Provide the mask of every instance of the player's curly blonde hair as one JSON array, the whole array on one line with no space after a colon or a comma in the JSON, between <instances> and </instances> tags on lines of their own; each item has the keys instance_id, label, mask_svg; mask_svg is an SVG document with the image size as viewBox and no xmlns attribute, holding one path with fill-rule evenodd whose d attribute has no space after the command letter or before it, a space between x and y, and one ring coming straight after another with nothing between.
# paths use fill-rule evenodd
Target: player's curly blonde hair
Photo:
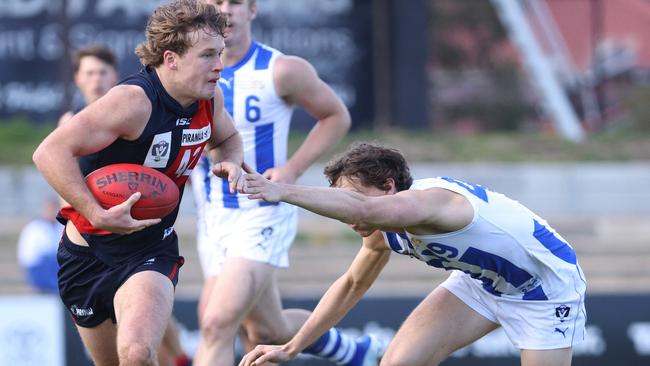
<instances>
[{"instance_id":1,"label":"player's curly blonde hair","mask_svg":"<svg viewBox=\"0 0 650 366\"><path fill-rule=\"evenodd\" d=\"M158 7L148 21L145 34L147 38L135 48L135 52L143 65L153 67L163 64L163 55L166 50L172 51L182 56L192 45L194 41L192 34L198 30L204 30L209 33L224 36L224 30L227 23L226 17L213 7L201 0L178 0Z\"/></svg>"}]
</instances>

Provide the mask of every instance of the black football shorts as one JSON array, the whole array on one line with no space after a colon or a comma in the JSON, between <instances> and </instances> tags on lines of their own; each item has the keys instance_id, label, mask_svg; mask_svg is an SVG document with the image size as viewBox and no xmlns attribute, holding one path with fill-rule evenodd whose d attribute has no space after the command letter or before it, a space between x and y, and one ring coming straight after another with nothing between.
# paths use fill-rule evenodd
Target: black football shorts
<instances>
[{"instance_id":1,"label":"black football shorts","mask_svg":"<svg viewBox=\"0 0 650 366\"><path fill-rule=\"evenodd\" d=\"M110 266L96 257L90 247L80 246L72 243L64 232L58 249L57 258L59 264L58 281L60 297L74 321L79 326L89 328L95 327L110 317L115 324L116 320L113 300L116 292L119 288L131 275L143 271L156 271L168 277L175 287L178 280L178 271L184 262L184 258L178 255L178 240L174 234L171 243L153 253L148 253L115 266Z\"/></svg>"}]
</instances>

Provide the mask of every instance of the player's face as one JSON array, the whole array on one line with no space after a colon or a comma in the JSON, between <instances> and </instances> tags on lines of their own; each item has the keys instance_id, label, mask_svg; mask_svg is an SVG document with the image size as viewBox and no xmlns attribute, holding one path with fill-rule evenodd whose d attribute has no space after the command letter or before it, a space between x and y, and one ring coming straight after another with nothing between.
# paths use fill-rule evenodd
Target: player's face
<instances>
[{"instance_id":1,"label":"player's face","mask_svg":"<svg viewBox=\"0 0 650 366\"><path fill-rule=\"evenodd\" d=\"M376 187L363 185L358 178L342 176L340 177L335 186L339 188L350 190L364 195L376 197L390 194L391 191L382 190ZM358 233L363 237L367 237L376 231L376 228L363 226L358 224L349 224L348 226Z\"/></svg>"},{"instance_id":2,"label":"player's face","mask_svg":"<svg viewBox=\"0 0 650 366\"><path fill-rule=\"evenodd\" d=\"M228 48L238 44L244 40L243 36L246 32L250 32L251 23L256 14L256 7L254 4L250 4L249 0L208 0L208 3L212 4L217 7L219 11L228 16L228 25L226 28L226 37L225 41Z\"/></svg>"},{"instance_id":3,"label":"player's face","mask_svg":"<svg viewBox=\"0 0 650 366\"><path fill-rule=\"evenodd\" d=\"M78 71L75 75L75 83L80 90L87 104L90 104L105 94L116 84L118 75L116 70L110 65L98 58L93 56L86 56L81 58Z\"/></svg>"},{"instance_id":4,"label":"player's face","mask_svg":"<svg viewBox=\"0 0 650 366\"><path fill-rule=\"evenodd\" d=\"M217 81L223 68L220 56L225 46L223 36L200 30L195 33L196 42L178 59L176 66L177 76L175 79L180 83L176 87L177 90L181 90L190 99L195 100L208 99L213 97Z\"/></svg>"}]
</instances>

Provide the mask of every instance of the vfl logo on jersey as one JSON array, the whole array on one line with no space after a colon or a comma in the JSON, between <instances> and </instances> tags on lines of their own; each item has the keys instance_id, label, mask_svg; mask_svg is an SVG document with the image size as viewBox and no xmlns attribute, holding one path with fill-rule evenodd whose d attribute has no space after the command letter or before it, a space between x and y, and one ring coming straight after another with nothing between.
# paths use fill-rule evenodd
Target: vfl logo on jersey
<instances>
[{"instance_id":1,"label":"vfl logo on jersey","mask_svg":"<svg viewBox=\"0 0 650 366\"><path fill-rule=\"evenodd\" d=\"M170 157L170 149L172 132L170 131L165 133L155 135L145 160L144 165L154 168L164 168L166 167Z\"/></svg>"},{"instance_id":2,"label":"vfl logo on jersey","mask_svg":"<svg viewBox=\"0 0 650 366\"><path fill-rule=\"evenodd\" d=\"M178 118L176 122L176 126L189 126L191 123L192 118Z\"/></svg>"},{"instance_id":3,"label":"vfl logo on jersey","mask_svg":"<svg viewBox=\"0 0 650 366\"><path fill-rule=\"evenodd\" d=\"M211 126L206 126L200 129L187 129L183 130L181 141L182 146L191 146L203 144L205 142L210 138L211 134Z\"/></svg>"},{"instance_id":4,"label":"vfl logo on jersey","mask_svg":"<svg viewBox=\"0 0 650 366\"><path fill-rule=\"evenodd\" d=\"M563 304L555 308L555 313L556 319L557 317L560 322L563 322L569 317L570 313L570 307L566 305Z\"/></svg>"},{"instance_id":5,"label":"vfl logo on jersey","mask_svg":"<svg viewBox=\"0 0 650 366\"><path fill-rule=\"evenodd\" d=\"M168 155L169 151L169 143L166 141L162 141L152 146L153 157L155 161L159 161L166 155Z\"/></svg>"}]
</instances>

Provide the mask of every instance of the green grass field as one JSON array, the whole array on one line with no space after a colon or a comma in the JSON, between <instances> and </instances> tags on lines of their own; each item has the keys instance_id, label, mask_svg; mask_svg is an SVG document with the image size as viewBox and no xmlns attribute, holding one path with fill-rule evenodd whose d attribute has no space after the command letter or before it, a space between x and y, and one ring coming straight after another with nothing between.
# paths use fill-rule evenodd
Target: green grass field
<instances>
[{"instance_id":1,"label":"green grass field","mask_svg":"<svg viewBox=\"0 0 650 366\"><path fill-rule=\"evenodd\" d=\"M401 149L410 161L431 162L460 162L493 161L516 162L524 161L537 162L566 161L634 161L650 159L650 134L629 132L603 133L592 135L582 144L573 144L553 135L533 132L513 133L494 133L460 136L427 131L388 130L379 132L373 131L356 131L349 134L344 141L335 147L334 152L342 151L350 143L356 141L371 141L378 142ZM32 124L24 120L16 119L7 121L0 121L0 165L22 165L31 164L31 154L43 138L54 128L53 124ZM289 151L295 151L305 137L304 133L293 133L290 137Z\"/></svg>"}]
</instances>

